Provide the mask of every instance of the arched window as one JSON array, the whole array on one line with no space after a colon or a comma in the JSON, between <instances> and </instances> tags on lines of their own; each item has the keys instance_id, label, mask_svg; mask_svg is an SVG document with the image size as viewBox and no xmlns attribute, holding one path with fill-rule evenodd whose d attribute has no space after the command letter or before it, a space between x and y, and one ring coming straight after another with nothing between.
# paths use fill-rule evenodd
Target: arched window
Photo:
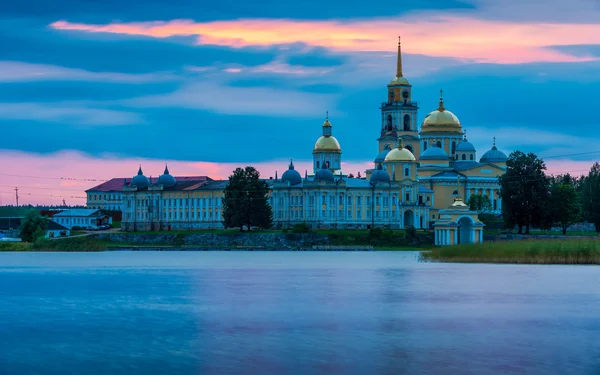
<instances>
[{"instance_id":1,"label":"arched window","mask_svg":"<svg viewBox=\"0 0 600 375\"><path fill-rule=\"evenodd\" d=\"M437 141L436 145L437 143L437 147L441 148L442 146L441 141Z\"/></svg>"},{"instance_id":2,"label":"arched window","mask_svg":"<svg viewBox=\"0 0 600 375\"><path fill-rule=\"evenodd\" d=\"M386 130L388 131L392 131L393 126L392 125L392 118L391 114L389 114L387 115L387 119Z\"/></svg>"},{"instance_id":3,"label":"arched window","mask_svg":"<svg viewBox=\"0 0 600 375\"><path fill-rule=\"evenodd\" d=\"M407 114L405 115L404 116L403 122L404 126L404 131L409 131L411 130L410 121L410 116Z\"/></svg>"},{"instance_id":4,"label":"arched window","mask_svg":"<svg viewBox=\"0 0 600 375\"><path fill-rule=\"evenodd\" d=\"M473 161L474 160L474 156L472 153L470 156L470 160Z\"/></svg>"},{"instance_id":5,"label":"arched window","mask_svg":"<svg viewBox=\"0 0 600 375\"><path fill-rule=\"evenodd\" d=\"M454 195L452 196L457 196L458 194L458 190L454 190L452 194Z\"/></svg>"},{"instance_id":6,"label":"arched window","mask_svg":"<svg viewBox=\"0 0 600 375\"><path fill-rule=\"evenodd\" d=\"M466 154L462 154L462 160L466 160Z\"/></svg>"},{"instance_id":7,"label":"arched window","mask_svg":"<svg viewBox=\"0 0 600 375\"><path fill-rule=\"evenodd\" d=\"M320 163L318 160L316 163L316 168L319 169L320 167Z\"/></svg>"},{"instance_id":8,"label":"arched window","mask_svg":"<svg viewBox=\"0 0 600 375\"><path fill-rule=\"evenodd\" d=\"M456 142L452 142L451 155L454 155L455 153L456 146Z\"/></svg>"},{"instance_id":9,"label":"arched window","mask_svg":"<svg viewBox=\"0 0 600 375\"><path fill-rule=\"evenodd\" d=\"M413 152L413 147L411 145L407 145L406 147L412 154Z\"/></svg>"},{"instance_id":10,"label":"arched window","mask_svg":"<svg viewBox=\"0 0 600 375\"><path fill-rule=\"evenodd\" d=\"M409 168L405 168L404 172L404 176L409 176L410 173Z\"/></svg>"},{"instance_id":11,"label":"arched window","mask_svg":"<svg viewBox=\"0 0 600 375\"><path fill-rule=\"evenodd\" d=\"M325 161L324 164L324 168L330 168L330 164L329 161Z\"/></svg>"},{"instance_id":12,"label":"arched window","mask_svg":"<svg viewBox=\"0 0 600 375\"><path fill-rule=\"evenodd\" d=\"M424 141L423 146L424 150L427 150L428 145L427 141Z\"/></svg>"}]
</instances>

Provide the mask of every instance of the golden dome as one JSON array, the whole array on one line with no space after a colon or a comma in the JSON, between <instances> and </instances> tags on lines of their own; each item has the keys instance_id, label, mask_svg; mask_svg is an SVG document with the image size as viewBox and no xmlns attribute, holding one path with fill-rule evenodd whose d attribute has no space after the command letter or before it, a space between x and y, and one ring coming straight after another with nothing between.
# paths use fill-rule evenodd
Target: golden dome
<instances>
[{"instance_id":1,"label":"golden dome","mask_svg":"<svg viewBox=\"0 0 600 375\"><path fill-rule=\"evenodd\" d=\"M394 77L388 85L389 86L399 86L404 85L404 86L408 85L408 86L410 85L408 81L405 77Z\"/></svg>"},{"instance_id":2,"label":"golden dome","mask_svg":"<svg viewBox=\"0 0 600 375\"><path fill-rule=\"evenodd\" d=\"M334 136L322 136L318 138L315 144L313 152L336 152L341 153L341 148L339 143Z\"/></svg>"},{"instance_id":3,"label":"golden dome","mask_svg":"<svg viewBox=\"0 0 600 375\"><path fill-rule=\"evenodd\" d=\"M403 148L402 142L402 138L398 137L398 147L389 151L385 158L384 162L411 162L416 160L412 152L407 149Z\"/></svg>"},{"instance_id":4,"label":"golden dome","mask_svg":"<svg viewBox=\"0 0 600 375\"><path fill-rule=\"evenodd\" d=\"M422 132L462 132L461 127L460 121L456 115L450 111L446 110L444 106L443 100L440 96L439 106L437 110L431 112L426 116L422 125Z\"/></svg>"}]
</instances>

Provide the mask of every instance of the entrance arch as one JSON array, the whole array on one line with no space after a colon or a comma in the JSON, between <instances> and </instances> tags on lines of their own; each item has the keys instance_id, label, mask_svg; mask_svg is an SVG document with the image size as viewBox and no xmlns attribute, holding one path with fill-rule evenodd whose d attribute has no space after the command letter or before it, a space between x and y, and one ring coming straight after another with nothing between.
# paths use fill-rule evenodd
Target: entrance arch
<instances>
[{"instance_id":1,"label":"entrance arch","mask_svg":"<svg viewBox=\"0 0 600 375\"><path fill-rule=\"evenodd\" d=\"M474 238L473 233L474 229L473 228L473 221L470 217L464 216L459 219L458 223L459 227L458 226L459 236L459 244L465 244L472 243Z\"/></svg>"},{"instance_id":2,"label":"entrance arch","mask_svg":"<svg viewBox=\"0 0 600 375\"><path fill-rule=\"evenodd\" d=\"M414 219L413 221L414 215L412 210L408 210L404 212L403 220L404 226L404 228L407 228L409 226L414 226Z\"/></svg>"}]
</instances>

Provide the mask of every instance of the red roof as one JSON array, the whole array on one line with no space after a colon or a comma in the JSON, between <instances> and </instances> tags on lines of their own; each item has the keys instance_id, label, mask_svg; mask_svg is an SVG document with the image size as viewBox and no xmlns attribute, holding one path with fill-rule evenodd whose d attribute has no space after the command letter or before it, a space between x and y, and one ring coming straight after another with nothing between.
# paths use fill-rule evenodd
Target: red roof
<instances>
[{"instance_id":1,"label":"red roof","mask_svg":"<svg viewBox=\"0 0 600 375\"><path fill-rule=\"evenodd\" d=\"M85 191L88 192L95 192L93 191L102 192L121 191L123 187L126 179L128 186L132 178L114 178L94 187ZM177 181L212 181L212 179L206 176L174 176ZM152 177L151 183L156 183L159 177Z\"/></svg>"}]
</instances>

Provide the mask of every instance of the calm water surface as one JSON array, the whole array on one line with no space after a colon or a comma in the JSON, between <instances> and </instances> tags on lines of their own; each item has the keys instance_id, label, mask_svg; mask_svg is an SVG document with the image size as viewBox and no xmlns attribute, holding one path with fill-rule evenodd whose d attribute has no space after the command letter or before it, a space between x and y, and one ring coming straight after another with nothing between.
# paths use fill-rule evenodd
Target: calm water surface
<instances>
[{"instance_id":1,"label":"calm water surface","mask_svg":"<svg viewBox=\"0 0 600 375\"><path fill-rule=\"evenodd\" d=\"M417 252L355 252L345 253L305 252L172 252L109 252L105 253L0 253L0 374L389 374L600 374L600 268L583 266L542 266L419 263Z\"/></svg>"}]
</instances>

